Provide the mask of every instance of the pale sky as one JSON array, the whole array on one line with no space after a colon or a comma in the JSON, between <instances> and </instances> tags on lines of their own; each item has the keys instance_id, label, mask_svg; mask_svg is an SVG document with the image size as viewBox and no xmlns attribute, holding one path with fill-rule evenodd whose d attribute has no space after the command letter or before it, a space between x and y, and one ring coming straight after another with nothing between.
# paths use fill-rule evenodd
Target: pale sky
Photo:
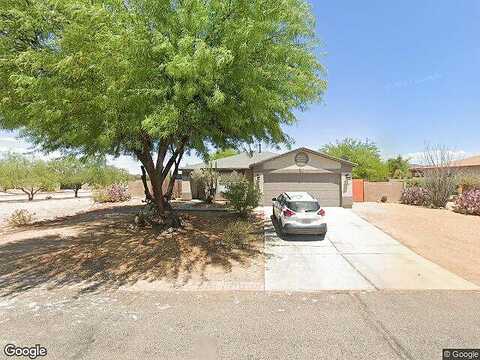
<instances>
[{"instance_id":1,"label":"pale sky","mask_svg":"<svg viewBox=\"0 0 480 360\"><path fill-rule=\"evenodd\" d=\"M322 103L312 106L306 111L298 114L298 124L284 129L296 142L295 147L305 146L317 150L325 144L348 136L363 139L367 138L377 143L385 159L400 154L412 158L412 162L419 162L421 153L427 144L447 146L459 158L480 154L480 103L478 87L480 83L480 0L408 0L397 2L380 0L360 1L334 0L314 0L312 4L317 23L316 30L322 44L317 51L320 62L327 67L329 87ZM23 141L15 139L15 133L0 130L0 151L26 152L31 147ZM139 164L126 156L109 162L133 173L139 173ZM197 162L196 156L186 156L182 164Z\"/></svg>"}]
</instances>

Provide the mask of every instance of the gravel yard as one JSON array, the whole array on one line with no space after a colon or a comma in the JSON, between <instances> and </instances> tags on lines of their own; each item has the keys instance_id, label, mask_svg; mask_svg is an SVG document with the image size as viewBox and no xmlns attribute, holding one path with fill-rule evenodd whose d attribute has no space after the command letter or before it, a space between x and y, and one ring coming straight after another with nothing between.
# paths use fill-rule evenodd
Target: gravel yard
<instances>
[{"instance_id":1,"label":"gravel yard","mask_svg":"<svg viewBox=\"0 0 480 360\"><path fill-rule=\"evenodd\" d=\"M94 202L90 191L80 191L78 199L74 197L73 191L66 190L56 192L44 193L40 193L36 195L33 201L29 201L24 193L8 193L0 192L0 232L8 225L7 220L12 213L18 209L26 209L34 214L34 221L49 220L72 215L87 211L117 206L117 204L100 204ZM137 205L141 204L141 199L134 197L131 201L122 204L127 205ZM53 197L47 200L46 197Z\"/></svg>"},{"instance_id":2,"label":"gravel yard","mask_svg":"<svg viewBox=\"0 0 480 360\"><path fill-rule=\"evenodd\" d=\"M22 194L12 194L0 193L0 226L5 225L8 218L16 209L26 209L35 214L35 220L52 219L61 216L73 215L78 212L87 210L94 207L94 203L91 196L90 192L81 192L78 198L74 198L73 192L65 191L66 192L44 193L37 194L36 198L32 201L28 201L26 195ZM48 196L52 196L52 199L48 200L44 199Z\"/></svg>"},{"instance_id":3,"label":"gravel yard","mask_svg":"<svg viewBox=\"0 0 480 360\"><path fill-rule=\"evenodd\" d=\"M480 217L463 215L446 210L425 208L398 204L364 203L356 203L353 208L354 212L361 216L422 256L480 286L480 269L478 265L480 260Z\"/></svg>"}]
</instances>

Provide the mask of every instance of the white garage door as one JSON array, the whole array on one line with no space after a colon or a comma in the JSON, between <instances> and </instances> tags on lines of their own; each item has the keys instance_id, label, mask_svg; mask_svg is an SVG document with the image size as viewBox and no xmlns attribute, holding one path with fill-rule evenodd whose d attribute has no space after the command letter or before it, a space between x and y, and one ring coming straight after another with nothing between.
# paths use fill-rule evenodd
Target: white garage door
<instances>
[{"instance_id":1,"label":"white garage door","mask_svg":"<svg viewBox=\"0 0 480 360\"><path fill-rule=\"evenodd\" d=\"M295 191L304 191L309 193L314 197L319 200L321 206L340 206L340 180L341 176L338 174L278 174L264 173L263 196L263 201L264 205L269 205L272 203L271 199L284 192Z\"/></svg>"}]
</instances>

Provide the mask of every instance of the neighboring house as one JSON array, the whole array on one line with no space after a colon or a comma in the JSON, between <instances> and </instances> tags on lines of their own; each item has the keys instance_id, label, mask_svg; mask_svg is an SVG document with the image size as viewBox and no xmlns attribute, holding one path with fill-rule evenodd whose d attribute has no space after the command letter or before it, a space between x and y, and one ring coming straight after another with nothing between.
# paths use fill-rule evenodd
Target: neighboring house
<instances>
[{"instance_id":1,"label":"neighboring house","mask_svg":"<svg viewBox=\"0 0 480 360\"><path fill-rule=\"evenodd\" d=\"M465 175L468 175L480 177L480 155L471 157L460 160L452 161L448 167ZM425 172L435 167L430 166L412 165L411 171L414 176L422 176Z\"/></svg>"},{"instance_id":2,"label":"neighboring house","mask_svg":"<svg viewBox=\"0 0 480 360\"><path fill-rule=\"evenodd\" d=\"M262 193L261 202L265 205L270 205L273 198L286 191L306 191L318 199L322 206L335 206L352 207L352 169L355 164L351 162L333 157L322 153L305 148L300 148L281 154L268 152L254 153L251 157L247 153L243 153L214 161L212 166L224 174L234 171L244 174L256 182ZM205 168L206 164L201 163L182 167L182 198L189 199L196 196L195 185L191 180L190 174L193 170Z\"/></svg>"}]
</instances>

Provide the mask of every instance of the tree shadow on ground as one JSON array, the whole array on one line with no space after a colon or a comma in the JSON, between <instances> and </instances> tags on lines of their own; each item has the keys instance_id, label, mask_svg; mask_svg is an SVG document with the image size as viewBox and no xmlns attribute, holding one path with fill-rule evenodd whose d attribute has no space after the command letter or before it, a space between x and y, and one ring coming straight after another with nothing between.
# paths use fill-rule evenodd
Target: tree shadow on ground
<instances>
[{"instance_id":1,"label":"tree shadow on ground","mask_svg":"<svg viewBox=\"0 0 480 360\"><path fill-rule=\"evenodd\" d=\"M123 207L95 210L73 216L37 223L23 231L28 231L28 237L14 242L10 242L0 246L0 292L3 296L14 295L38 287L59 288L65 286L80 285L81 292L112 288L133 284L140 280L152 281L163 280L183 284L187 283L193 274L203 279L207 276L207 267L213 266L229 273L234 265L246 265L255 257L263 254L263 247L256 241L234 248L229 247L224 244L222 235L227 223L233 220L232 214L194 214L182 215L185 226L170 234L150 228L138 228L133 226L133 217L139 207L131 206Z\"/></svg>"}]
</instances>

